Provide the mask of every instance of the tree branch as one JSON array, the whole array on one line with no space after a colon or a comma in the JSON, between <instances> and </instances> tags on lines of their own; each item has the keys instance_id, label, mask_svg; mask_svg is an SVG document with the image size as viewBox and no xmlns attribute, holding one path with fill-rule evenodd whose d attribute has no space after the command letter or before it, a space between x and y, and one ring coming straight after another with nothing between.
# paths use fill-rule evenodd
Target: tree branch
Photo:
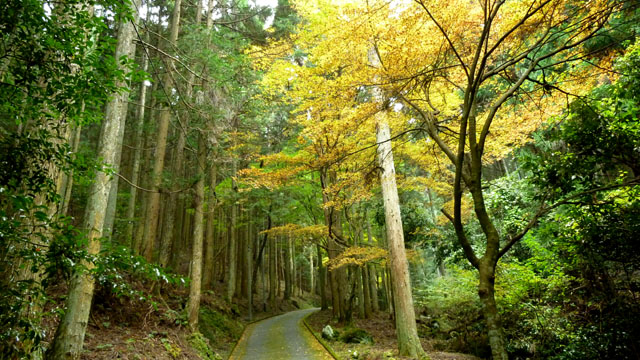
<instances>
[{"instance_id":1,"label":"tree branch","mask_svg":"<svg viewBox=\"0 0 640 360\"><path fill-rule=\"evenodd\" d=\"M466 257L473 266L477 269L479 268L479 260L476 255L464 231L462 231L460 235L457 236L460 242ZM441 211L448 220L455 226L455 220L445 209L441 209ZM457 235L459 233L456 231Z\"/></svg>"}]
</instances>

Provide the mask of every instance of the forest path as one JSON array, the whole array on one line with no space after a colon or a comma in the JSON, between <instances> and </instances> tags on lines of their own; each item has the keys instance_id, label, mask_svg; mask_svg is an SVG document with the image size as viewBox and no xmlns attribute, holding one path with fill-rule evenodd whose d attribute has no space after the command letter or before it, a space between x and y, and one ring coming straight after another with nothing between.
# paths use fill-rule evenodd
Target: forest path
<instances>
[{"instance_id":1,"label":"forest path","mask_svg":"<svg viewBox=\"0 0 640 360\"><path fill-rule=\"evenodd\" d=\"M281 360L290 359L329 360L334 359L315 338L303 324L301 320L309 314L318 310L318 308L299 310L273 317L250 325L246 329L229 359L234 360L249 359L253 360L266 359L276 359Z\"/></svg>"}]
</instances>

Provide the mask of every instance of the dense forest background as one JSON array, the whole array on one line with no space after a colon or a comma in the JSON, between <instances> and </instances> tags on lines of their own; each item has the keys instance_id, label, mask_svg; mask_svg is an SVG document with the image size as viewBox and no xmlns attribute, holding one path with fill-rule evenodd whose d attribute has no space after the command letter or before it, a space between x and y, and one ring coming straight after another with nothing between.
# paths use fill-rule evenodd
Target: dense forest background
<instances>
[{"instance_id":1,"label":"dense forest background","mask_svg":"<svg viewBox=\"0 0 640 360\"><path fill-rule=\"evenodd\" d=\"M78 1L4 0L0 7L0 358L94 358L96 351L107 348L86 331L141 328L174 358L182 355L172 337L149 332L147 322L184 332L195 356L216 359L217 343L238 332L237 324L308 302L329 311L332 324L345 327L360 320L383 318L398 336L394 356L423 359L440 350L498 359L638 359L640 355L640 109L640 11L635 0L366 1L280 0L272 7L241 0L186 0ZM140 340L131 335L130 350L145 352Z\"/></svg>"}]
</instances>

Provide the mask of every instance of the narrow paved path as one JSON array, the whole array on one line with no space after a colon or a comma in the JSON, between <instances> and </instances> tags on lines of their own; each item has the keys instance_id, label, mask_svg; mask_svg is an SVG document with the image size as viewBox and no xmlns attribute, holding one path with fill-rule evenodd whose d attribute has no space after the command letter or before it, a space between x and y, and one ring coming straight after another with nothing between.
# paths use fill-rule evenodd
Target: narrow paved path
<instances>
[{"instance_id":1,"label":"narrow paved path","mask_svg":"<svg viewBox=\"0 0 640 360\"><path fill-rule=\"evenodd\" d=\"M318 307L290 312L255 323L248 326L238 344L228 359L233 360L258 360L262 359L269 360L284 360L288 359L303 360L329 360L334 359L315 338L302 323L302 319L307 315L318 310Z\"/></svg>"}]
</instances>

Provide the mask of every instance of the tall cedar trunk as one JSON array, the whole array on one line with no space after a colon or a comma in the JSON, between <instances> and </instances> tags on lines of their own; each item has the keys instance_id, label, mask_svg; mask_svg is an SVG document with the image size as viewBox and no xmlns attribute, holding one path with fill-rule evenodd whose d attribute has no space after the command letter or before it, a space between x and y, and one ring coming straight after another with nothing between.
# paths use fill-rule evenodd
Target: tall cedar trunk
<instances>
[{"instance_id":1,"label":"tall cedar trunk","mask_svg":"<svg viewBox=\"0 0 640 360\"><path fill-rule=\"evenodd\" d=\"M261 293L262 307L263 312L267 312L267 286L265 276L266 257L262 256L264 257L259 258L261 259L260 263L260 267L261 285L262 289Z\"/></svg>"},{"instance_id":2,"label":"tall cedar trunk","mask_svg":"<svg viewBox=\"0 0 640 360\"><path fill-rule=\"evenodd\" d=\"M177 190L174 182L173 191L169 194L169 198L165 212L165 219L163 222L163 228L159 254L159 265L164 267L170 262L171 247L174 242L174 234L173 230L176 216L178 211L182 211L182 209L176 207L177 201ZM186 130L189 125L188 120L190 115L186 112L184 116L177 121L181 121L177 129L178 137L176 145L174 149L173 156L172 174L179 179L184 175L184 151L186 143ZM195 75L190 73L189 81L186 86L185 95L186 99L192 99L193 87L195 80ZM202 10L202 1L198 0L197 5L195 25L199 26Z\"/></svg>"},{"instance_id":3,"label":"tall cedar trunk","mask_svg":"<svg viewBox=\"0 0 640 360\"><path fill-rule=\"evenodd\" d=\"M350 297L348 273L347 272L347 267L344 266L337 269L336 270L338 290L338 295L340 303L340 313L339 320L345 322L349 323L351 320L351 310L348 305ZM340 215L340 213L336 211L336 219L334 232L338 237L342 237L342 225ZM339 249L339 253L343 253L343 249L340 245ZM338 246L337 242L334 243Z\"/></svg>"},{"instance_id":4,"label":"tall cedar trunk","mask_svg":"<svg viewBox=\"0 0 640 360\"><path fill-rule=\"evenodd\" d=\"M333 316L340 321L345 321L347 317L346 301L347 293L347 286L346 271L344 267L329 270L329 282L330 286L333 312ZM330 230L327 246L329 259L335 259L342 251L341 246L337 243L336 239L341 238L342 232L340 217L340 213L333 207L329 207L324 209L325 224ZM323 204L327 204L332 200L329 195L325 190L335 181L335 172L329 170L321 174L321 183L323 190Z\"/></svg>"},{"instance_id":5,"label":"tall cedar trunk","mask_svg":"<svg viewBox=\"0 0 640 360\"><path fill-rule=\"evenodd\" d=\"M380 177L385 213L385 219L390 257L390 266L393 285L393 296L396 318L396 328L400 355L415 357L426 357L418 338L411 291L411 287L403 237L403 233L395 175L395 170L390 138L390 129L388 123L380 116L377 123L377 129L376 140L378 144L378 163L381 170Z\"/></svg>"},{"instance_id":6,"label":"tall cedar trunk","mask_svg":"<svg viewBox=\"0 0 640 360\"><path fill-rule=\"evenodd\" d=\"M364 264L361 270L361 274L363 287L363 296L364 318L370 318L372 313L371 294L371 289L369 277L369 264ZM371 229L366 210L364 212L365 223L367 227L367 241L370 246L372 245Z\"/></svg>"},{"instance_id":7,"label":"tall cedar trunk","mask_svg":"<svg viewBox=\"0 0 640 360\"><path fill-rule=\"evenodd\" d=\"M195 221L195 217L192 211L185 215L185 224L182 230L182 236L176 237L174 235L174 241L171 246L180 250L172 252L179 254L180 262L182 269L182 273L186 274L190 273L191 255L193 244L193 237L189 235L193 233ZM194 209L195 207L195 198L191 198L190 201ZM184 208L185 214L188 210L188 208Z\"/></svg>"},{"instance_id":8,"label":"tall cedar trunk","mask_svg":"<svg viewBox=\"0 0 640 360\"><path fill-rule=\"evenodd\" d=\"M149 194L142 247L142 254L148 261L152 260L157 231L160 207L160 188L162 181L162 174L164 166L170 117L171 117L171 100L167 98L159 117L158 123L156 149L153 158L153 167L151 177L152 181L151 188L152 192ZM175 47L178 36L181 12L181 0L175 0L174 9L172 16L169 40L167 45L167 49L171 49ZM173 84L171 72L173 71L173 60L167 56L164 62L165 66L165 74L162 81L164 90L170 95Z\"/></svg>"},{"instance_id":9,"label":"tall cedar trunk","mask_svg":"<svg viewBox=\"0 0 640 360\"><path fill-rule=\"evenodd\" d=\"M82 348L92 300L94 287L94 280L90 272L96 266L92 262L83 260L81 266L75 269L71 282L66 303L66 310L59 324L52 344L49 350L48 359L75 359L79 357ZM104 172L98 172L92 185L87 202L83 227L87 232L87 254L92 257L98 254L101 246L100 241L104 224L104 214L107 208L110 189L114 179ZM113 164L117 157L117 144L123 140L119 139L120 128L125 126L128 92L116 93L106 106L104 124L98 148L98 158L104 159L107 164ZM135 17L132 21L126 20L120 23L115 58L131 57L134 51L133 37ZM135 15L138 2L132 2L131 9ZM118 86L123 88L127 86L124 82L119 82Z\"/></svg>"},{"instance_id":10,"label":"tall cedar trunk","mask_svg":"<svg viewBox=\"0 0 640 360\"><path fill-rule=\"evenodd\" d=\"M268 238L268 233L265 232L263 239L259 246L257 253L256 259L256 263L259 264L260 269L264 271L263 267L264 261L263 262L264 255L264 250L266 246ZM270 204L269 210L267 214L267 223L266 230L270 230L272 222L270 214L272 208ZM258 265L253 270L253 279L257 278ZM254 282L253 287L254 287L253 291L256 292L256 282Z\"/></svg>"},{"instance_id":11,"label":"tall cedar trunk","mask_svg":"<svg viewBox=\"0 0 640 360\"><path fill-rule=\"evenodd\" d=\"M354 269L354 273L356 290L356 294L358 310L358 315L361 319L366 317L365 313L364 298L364 291L362 277L362 267L359 266Z\"/></svg>"},{"instance_id":12,"label":"tall cedar trunk","mask_svg":"<svg viewBox=\"0 0 640 360\"><path fill-rule=\"evenodd\" d=\"M196 187L195 203L194 226L191 265L191 279L189 297L187 305L187 312L189 325L192 332L198 332L198 317L201 293L202 270L203 234L204 226L203 222L204 216L204 196L205 170L206 144L203 133L198 135L198 142L197 167L198 171Z\"/></svg>"},{"instance_id":13,"label":"tall cedar trunk","mask_svg":"<svg viewBox=\"0 0 640 360\"><path fill-rule=\"evenodd\" d=\"M380 310L387 311L393 313L391 304L389 287L388 285L386 273L387 266L386 265L380 268L380 274L381 280L380 285L382 286L381 293L382 297Z\"/></svg>"},{"instance_id":14,"label":"tall cedar trunk","mask_svg":"<svg viewBox=\"0 0 640 360\"><path fill-rule=\"evenodd\" d=\"M227 247L228 242L225 240L226 234L224 225L225 215L224 209L220 209L218 212L218 217L219 217L217 226L218 230L218 240L217 242L221 248L218 250L220 258L219 261L216 262L218 271L218 281L223 282L225 278L226 258L228 246Z\"/></svg>"},{"instance_id":15,"label":"tall cedar trunk","mask_svg":"<svg viewBox=\"0 0 640 360\"><path fill-rule=\"evenodd\" d=\"M393 305L395 312L397 338L400 355L407 355L413 357L426 357L418 338L411 292L409 273L404 244L402 221L400 212L391 142L390 128L383 111L376 115L376 137L381 187L385 212L385 221L389 253L392 296ZM378 55L372 47L369 52L369 59L374 67L380 66ZM381 89L374 87L374 100L381 105L385 102Z\"/></svg>"},{"instance_id":16,"label":"tall cedar trunk","mask_svg":"<svg viewBox=\"0 0 640 360\"><path fill-rule=\"evenodd\" d=\"M245 269L246 287L248 303L248 313L249 321L252 321L253 317L253 293L252 286L253 274L252 270L253 264L253 244L251 231L252 229L251 223L249 218L247 218L246 233L245 244L246 242L245 261Z\"/></svg>"},{"instance_id":17,"label":"tall cedar trunk","mask_svg":"<svg viewBox=\"0 0 640 360\"><path fill-rule=\"evenodd\" d=\"M286 266L290 269L291 287L291 295L295 297L295 293L297 285L297 272L295 266L295 245L291 236L289 234L288 241L289 262Z\"/></svg>"},{"instance_id":18,"label":"tall cedar trunk","mask_svg":"<svg viewBox=\"0 0 640 360\"><path fill-rule=\"evenodd\" d=\"M279 298L281 293L284 295L282 287L282 283L285 279L285 266L282 239L276 244L277 259L277 263L276 261L277 266L278 276L278 284L277 282L278 288L277 293Z\"/></svg>"},{"instance_id":19,"label":"tall cedar trunk","mask_svg":"<svg viewBox=\"0 0 640 360\"><path fill-rule=\"evenodd\" d=\"M185 194L180 194L177 199L175 208L176 212L175 223L172 237L173 239L182 238L181 233L185 223L185 214L188 207L187 203L187 198ZM175 251L171 253L171 267L176 270L180 268L181 256L179 252Z\"/></svg>"},{"instance_id":20,"label":"tall cedar trunk","mask_svg":"<svg viewBox=\"0 0 640 360\"><path fill-rule=\"evenodd\" d=\"M237 262L237 203L236 205L237 186L235 179L237 168L237 166L235 158L232 162L232 186L234 194L233 201L231 205L231 219L230 230L229 249L228 276L226 296L226 301L231 302L236 289Z\"/></svg>"},{"instance_id":21,"label":"tall cedar trunk","mask_svg":"<svg viewBox=\"0 0 640 360\"><path fill-rule=\"evenodd\" d=\"M341 309L340 305L341 305L339 293L338 286L337 272L333 270L329 270L329 280L331 295L332 309L333 317L341 320Z\"/></svg>"},{"instance_id":22,"label":"tall cedar trunk","mask_svg":"<svg viewBox=\"0 0 640 360\"><path fill-rule=\"evenodd\" d=\"M291 258L291 236L287 234L287 245L283 253L284 258L283 265L285 286L284 289L284 293L283 300L290 300L292 295L292 283L293 283L292 279Z\"/></svg>"},{"instance_id":23,"label":"tall cedar trunk","mask_svg":"<svg viewBox=\"0 0 640 360\"><path fill-rule=\"evenodd\" d=\"M135 254L140 255L142 254L146 214L148 209L148 204L150 196L150 192L143 192L141 198L140 213L138 217L139 219L136 225L133 241L133 250ZM141 166L139 183L146 188L150 188L151 179L149 175L150 166L152 155L151 151L145 150L152 147L153 141L152 133L149 130L144 137L144 143L140 168ZM151 111L149 119L154 119L156 111L155 109L157 102L157 97L151 97L150 106ZM158 89L158 82L154 82L151 91L152 94Z\"/></svg>"},{"instance_id":24,"label":"tall cedar trunk","mask_svg":"<svg viewBox=\"0 0 640 360\"><path fill-rule=\"evenodd\" d=\"M105 218L103 228L103 237L107 239L111 239L113 234L116 214L117 199L119 182L119 178L117 176L112 182L110 190L107 208L105 212ZM122 149L125 131L125 126L121 126L117 138L119 139L117 144L116 153L112 168L115 174L120 173ZM123 117L127 115L125 110Z\"/></svg>"},{"instance_id":25,"label":"tall cedar trunk","mask_svg":"<svg viewBox=\"0 0 640 360\"><path fill-rule=\"evenodd\" d=\"M372 310L373 313L378 312L380 309L379 305L378 288L378 277L377 273L376 266L370 263L368 266L369 273L368 274L370 285L370 290Z\"/></svg>"},{"instance_id":26,"label":"tall cedar trunk","mask_svg":"<svg viewBox=\"0 0 640 360\"><path fill-rule=\"evenodd\" d=\"M371 305L371 311L376 313L379 309L377 288L378 280L374 264L367 264L365 273L366 273L369 280L369 290ZM367 238L369 246L373 246L373 238L370 220L365 210L365 215L367 230Z\"/></svg>"},{"instance_id":27,"label":"tall cedar trunk","mask_svg":"<svg viewBox=\"0 0 640 360\"><path fill-rule=\"evenodd\" d=\"M369 269L366 263L361 270L363 288L364 314L364 318L370 318L372 313L371 299L370 284L369 277L368 272L369 274Z\"/></svg>"},{"instance_id":28,"label":"tall cedar trunk","mask_svg":"<svg viewBox=\"0 0 640 360\"><path fill-rule=\"evenodd\" d=\"M217 207L215 193L215 189L217 181L217 168L214 162L210 162L209 171L210 187L208 197L207 227L206 230L204 267L203 280L203 288L210 288L212 284L214 272L215 233L215 220Z\"/></svg>"},{"instance_id":29,"label":"tall cedar trunk","mask_svg":"<svg viewBox=\"0 0 640 360\"><path fill-rule=\"evenodd\" d=\"M236 249L237 247L236 256L237 263L236 270L236 291L235 295L240 298L246 299L246 293L244 292L246 288L246 282L244 281L245 263L245 256L244 256L246 244L245 237L245 231L240 231L239 227ZM238 207L239 217L240 215L239 223L241 224L244 222L243 217L244 212L241 206Z\"/></svg>"},{"instance_id":30,"label":"tall cedar trunk","mask_svg":"<svg viewBox=\"0 0 640 360\"><path fill-rule=\"evenodd\" d=\"M64 191L61 195L62 202L60 206L62 215L67 215L71 198L72 191L73 187L73 171L71 168L69 171L64 173L64 183L63 187ZM71 140L71 149L72 153L77 153L79 147L82 127L79 123L73 129ZM83 113L85 109L85 104L83 100L81 107L81 112Z\"/></svg>"},{"instance_id":31,"label":"tall cedar trunk","mask_svg":"<svg viewBox=\"0 0 640 360\"><path fill-rule=\"evenodd\" d=\"M203 268L203 282L202 286L206 289L212 287L212 283L214 268L215 233L215 229L214 225L215 219L215 213L217 209L216 203L215 190L217 179L217 167L213 159L208 159L209 171L209 189L207 201L207 213L205 239L205 254ZM209 20L213 15L213 0L208 0L207 14L206 19L206 30L211 31L213 23ZM200 25L202 10L202 0L198 0L197 10L195 23ZM195 74L190 73L190 82L188 90L190 97L193 90L193 85L195 82ZM208 83L203 79L202 89L207 89ZM196 102L199 102L200 96L196 96ZM214 132L210 131L209 136L213 137ZM213 131L213 123L208 127Z\"/></svg>"},{"instance_id":32,"label":"tall cedar trunk","mask_svg":"<svg viewBox=\"0 0 640 360\"><path fill-rule=\"evenodd\" d=\"M171 187L171 192L167 195L168 199L165 204L164 215L164 220L162 223L162 228L159 252L158 257L158 264L165 268L169 263L172 251L172 245L174 241L174 235L175 221L177 213L183 211L182 207L177 209L178 187L174 182ZM183 129L177 129L178 137L177 143L173 150L172 163L172 168L171 172L174 179L181 179L184 175L184 150L186 142L186 137Z\"/></svg>"},{"instance_id":33,"label":"tall cedar trunk","mask_svg":"<svg viewBox=\"0 0 640 360\"><path fill-rule=\"evenodd\" d=\"M322 254L320 245L316 245L316 248L318 260L318 274L319 280L318 278L319 283L318 285L320 289L321 305L321 310L325 310L328 309L328 303L326 293L326 269L322 263Z\"/></svg>"},{"instance_id":34,"label":"tall cedar trunk","mask_svg":"<svg viewBox=\"0 0 640 360\"><path fill-rule=\"evenodd\" d=\"M310 295L316 294L315 293L314 270L314 261L313 252L311 248L309 248L309 277L310 275L309 282L309 291Z\"/></svg>"},{"instance_id":35,"label":"tall cedar trunk","mask_svg":"<svg viewBox=\"0 0 640 360\"><path fill-rule=\"evenodd\" d=\"M396 314L395 311L395 300L393 295L393 291L394 283L392 280L391 271L389 267L388 266L385 270L387 281L387 289L388 293L387 297L389 300L389 312L391 316L392 319L395 319Z\"/></svg>"},{"instance_id":36,"label":"tall cedar trunk","mask_svg":"<svg viewBox=\"0 0 640 360\"><path fill-rule=\"evenodd\" d=\"M268 244L269 248L269 303L270 311L275 311L276 305L276 288L277 284L276 263L276 240L275 236L272 236Z\"/></svg>"},{"instance_id":37,"label":"tall cedar trunk","mask_svg":"<svg viewBox=\"0 0 640 360\"><path fill-rule=\"evenodd\" d=\"M141 82L139 104L137 111L134 139L135 139L132 169L131 174L131 182L132 182L126 216L127 220L127 226L125 232L125 237L133 249L134 227L134 220L137 201L137 191L136 184L140 184L139 178L142 153L142 148L144 145L143 137L144 123L145 108L147 88L145 82ZM146 72L148 68L148 64L149 60L145 51L142 52L143 62L143 71ZM148 43L148 34L146 37Z\"/></svg>"},{"instance_id":38,"label":"tall cedar trunk","mask_svg":"<svg viewBox=\"0 0 640 360\"><path fill-rule=\"evenodd\" d=\"M365 318L365 309L364 290L363 275L362 267L358 265L354 271L356 292L355 293L357 301L358 310L358 314L359 318ZM358 223L356 226L356 246L361 246L362 240L362 228L358 221Z\"/></svg>"}]
</instances>

